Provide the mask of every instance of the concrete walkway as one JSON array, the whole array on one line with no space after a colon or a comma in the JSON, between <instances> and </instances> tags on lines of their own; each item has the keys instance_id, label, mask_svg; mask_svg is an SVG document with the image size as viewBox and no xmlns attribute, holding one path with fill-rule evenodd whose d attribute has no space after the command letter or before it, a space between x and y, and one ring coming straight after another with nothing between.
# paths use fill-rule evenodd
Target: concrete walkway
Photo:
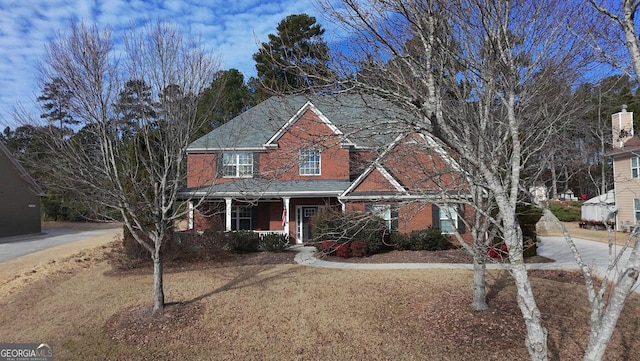
<instances>
[{"instance_id":1,"label":"concrete walkway","mask_svg":"<svg viewBox=\"0 0 640 361\"><path fill-rule=\"evenodd\" d=\"M447 263L390 263L374 264L366 263L334 262L322 260L315 257L316 247L306 246L295 246L291 248L298 252L295 257L295 261L299 264L312 267L346 269L432 269L436 268L473 270L472 264ZM555 262L545 263L532 263L526 265L528 269L561 270L578 269L577 264L564 238L560 237L540 237L538 252L539 255L555 260ZM591 266L597 275L604 276L609 262L609 248L607 244L598 242L579 239L574 239L584 262ZM506 269L510 265L492 263L487 265L487 269ZM628 259L630 251L628 249L620 261L621 266ZM621 246L616 246L611 249L616 253L621 250Z\"/></svg>"}]
</instances>

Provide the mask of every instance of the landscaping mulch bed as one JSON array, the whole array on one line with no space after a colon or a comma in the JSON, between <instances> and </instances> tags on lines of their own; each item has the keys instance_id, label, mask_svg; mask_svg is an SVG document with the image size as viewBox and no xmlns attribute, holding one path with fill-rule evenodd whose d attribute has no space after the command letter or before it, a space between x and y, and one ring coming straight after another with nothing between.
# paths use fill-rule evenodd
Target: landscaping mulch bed
<instances>
[{"instance_id":1,"label":"landscaping mulch bed","mask_svg":"<svg viewBox=\"0 0 640 361\"><path fill-rule=\"evenodd\" d=\"M453 250L429 251L392 251L361 257L356 257L344 258L331 255L327 255L319 252L315 255L325 261L359 263L467 263L465 264L473 263L473 258L466 249L455 249ZM524 259L526 263L543 263L554 262L554 260L541 256L535 256ZM500 263L501 259L490 259L487 263L491 262Z\"/></svg>"}]
</instances>

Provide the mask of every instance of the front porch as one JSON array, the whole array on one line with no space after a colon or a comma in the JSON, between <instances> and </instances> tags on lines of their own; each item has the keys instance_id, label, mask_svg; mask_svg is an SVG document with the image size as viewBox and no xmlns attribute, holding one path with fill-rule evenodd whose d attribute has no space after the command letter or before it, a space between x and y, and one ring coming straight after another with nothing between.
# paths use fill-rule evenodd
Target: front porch
<instances>
[{"instance_id":1,"label":"front porch","mask_svg":"<svg viewBox=\"0 0 640 361\"><path fill-rule=\"evenodd\" d=\"M256 232L262 237L267 234L273 233L280 234L288 234L292 244L303 244L313 239L311 223L314 217L325 207L340 206L336 198L298 198L284 197L280 199L241 200L229 198L204 202L198 207L190 206L189 219L189 229L200 231L211 229L230 232L243 230Z\"/></svg>"}]
</instances>

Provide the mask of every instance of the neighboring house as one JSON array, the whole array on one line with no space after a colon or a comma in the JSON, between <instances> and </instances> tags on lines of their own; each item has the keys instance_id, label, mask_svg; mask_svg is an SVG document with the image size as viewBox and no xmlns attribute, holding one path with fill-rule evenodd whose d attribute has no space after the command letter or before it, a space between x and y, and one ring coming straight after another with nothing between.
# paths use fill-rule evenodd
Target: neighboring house
<instances>
[{"instance_id":1,"label":"neighboring house","mask_svg":"<svg viewBox=\"0 0 640 361\"><path fill-rule=\"evenodd\" d=\"M613 149L606 154L613 159L613 165L615 204L617 209L616 224L616 230L620 230L625 231L630 230L632 226L640 224L640 137L634 135L633 122L633 112L628 112L623 107L621 112L612 115L612 121Z\"/></svg>"},{"instance_id":2,"label":"neighboring house","mask_svg":"<svg viewBox=\"0 0 640 361\"><path fill-rule=\"evenodd\" d=\"M293 97L272 97L195 141L187 148L188 185L181 196L191 199L189 228L201 231L211 228L221 230L251 230L259 232L282 232L288 234L299 244L311 240L311 221L324 207L339 207L344 211L367 211L385 218L389 230L404 232L434 227L451 234L455 228L468 236L461 217L470 211L461 206L444 206L466 199L465 182L455 161L430 137L401 131L406 115L389 105L380 111L366 105L374 99L346 95L341 96Z\"/></svg>"},{"instance_id":3,"label":"neighboring house","mask_svg":"<svg viewBox=\"0 0 640 361\"><path fill-rule=\"evenodd\" d=\"M36 234L41 233L40 204L40 197L45 196L42 190L13 156L8 148L0 141L0 238L30 234Z\"/></svg>"}]
</instances>

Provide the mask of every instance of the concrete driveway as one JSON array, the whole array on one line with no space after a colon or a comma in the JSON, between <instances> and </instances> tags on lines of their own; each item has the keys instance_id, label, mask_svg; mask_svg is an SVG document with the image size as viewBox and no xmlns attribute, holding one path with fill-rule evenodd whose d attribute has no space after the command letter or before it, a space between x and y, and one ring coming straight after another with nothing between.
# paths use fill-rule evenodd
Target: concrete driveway
<instances>
[{"instance_id":1,"label":"concrete driveway","mask_svg":"<svg viewBox=\"0 0 640 361\"><path fill-rule=\"evenodd\" d=\"M49 248L108 235L116 235L123 228L111 228L92 230L85 230L66 228L56 228L43 230L43 234L27 236L0 238L0 263L20 257L25 255L44 250Z\"/></svg>"},{"instance_id":2,"label":"concrete driveway","mask_svg":"<svg viewBox=\"0 0 640 361\"><path fill-rule=\"evenodd\" d=\"M538 250L538 254L555 260L557 262L536 265L538 269L577 269L577 265L574 257L567 243L563 237L555 236L545 236L540 238ZM594 270L599 276L604 276L610 263L610 259L611 255L617 255L624 247L614 244L610 250L609 245L605 243L574 238L573 240L580 253L582 260ZM617 272L622 271L622 268L628 259L630 254L630 249L626 249L622 256L614 266L611 271Z\"/></svg>"}]
</instances>

